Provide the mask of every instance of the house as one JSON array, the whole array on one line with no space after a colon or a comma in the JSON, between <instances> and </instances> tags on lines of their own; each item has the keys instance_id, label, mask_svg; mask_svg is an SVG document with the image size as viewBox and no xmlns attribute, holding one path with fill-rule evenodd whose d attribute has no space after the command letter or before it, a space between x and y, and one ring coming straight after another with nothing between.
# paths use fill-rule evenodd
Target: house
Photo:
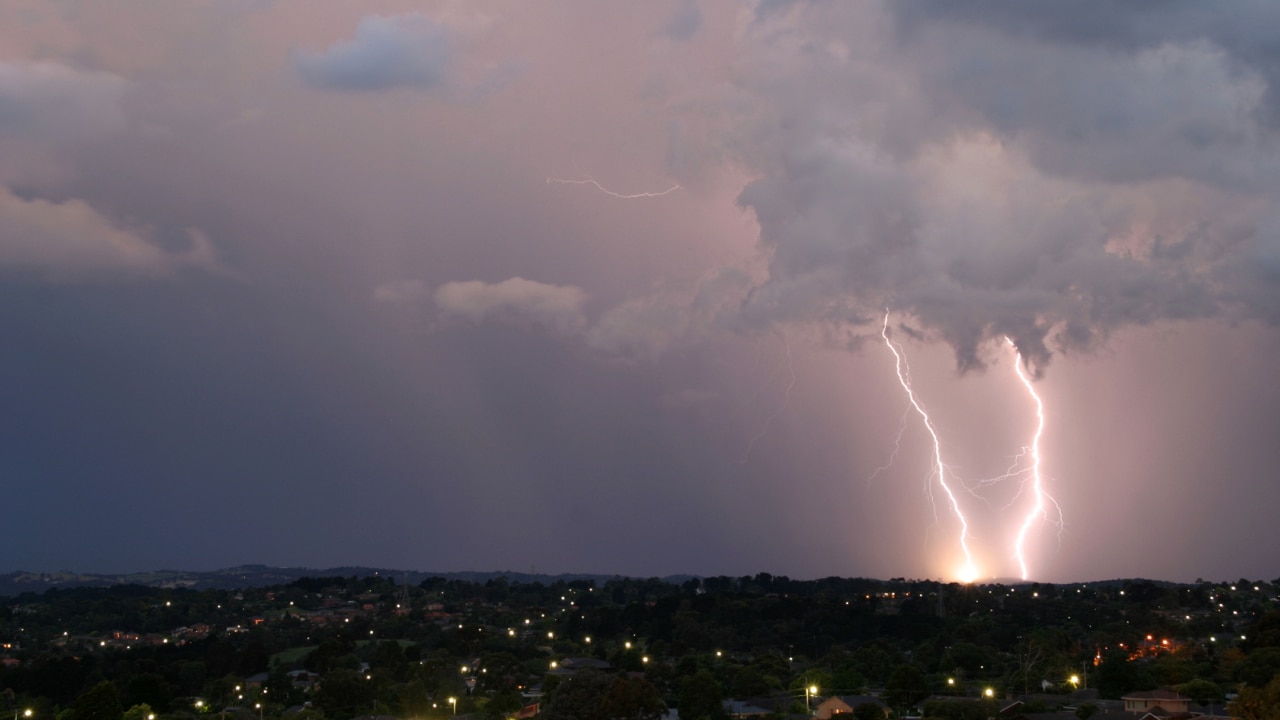
<instances>
[{"instance_id":1,"label":"house","mask_svg":"<svg viewBox=\"0 0 1280 720\"><path fill-rule=\"evenodd\" d=\"M573 657L566 658L556 663L554 668L549 671L547 674L561 676L569 676L581 670L590 668L605 671L612 669L612 665L605 661L599 659L586 657Z\"/></svg>"},{"instance_id":2,"label":"house","mask_svg":"<svg viewBox=\"0 0 1280 720\"><path fill-rule=\"evenodd\" d=\"M560 667L573 670L577 670L587 668L592 668L606 671L612 669L612 665L606 661L594 658L586 657L571 657L564 659L559 663Z\"/></svg>"},{"instance_id":3,"label":"house","mask_svg":"<svg viewBox=\"0 0 1280 720\"><path fill-rule=\"evenodd\" d=\"M771 714L771 710L754 705L746 701L738 700L725 700L723 703L724 708L729 717L737 719L744 718L759 717L763 717Z\"/></svg>"},{"instance_id":4,"label":"house","mask_svg":"<svg viewBox=\"0 0 1280 720\"><path fill-rule=\"evenodd\" d=\"M830 720L834 716L851 713L859 706L865 704L871 704L881 709L887 717L889 713L889 708L883 701L876 697L868 695L849 695L845 696L831 696L818 705L814 712L814 716L820 720Z\"/></svg>"},{"instance_id":5,"label":"house","mask_svg":"<svg viewBox=\"0 0 1280 720\"><path fill-rule=\"evenodd\" d=\"M320 680L321 676L317 673L313 673L304 669L290 670L286 675L291 683L293 688L300 689L309 690Z\"/></svg>"},{"instance_id":6,"label":"house","mask_svg":"<svg viewBox=\"0 0 1280 720\"><path fill-rule=\"evenodd\" d=\"M1124 704L1124 711L1134 714L1143 714L1155 710L1162 710L1169 714L1180 713L1188 713L1190 709L1191 698L1186 697L1174 691L1165 689L1137 692L1124 695L1121 699Z\"/></svg>"}]
</instances>

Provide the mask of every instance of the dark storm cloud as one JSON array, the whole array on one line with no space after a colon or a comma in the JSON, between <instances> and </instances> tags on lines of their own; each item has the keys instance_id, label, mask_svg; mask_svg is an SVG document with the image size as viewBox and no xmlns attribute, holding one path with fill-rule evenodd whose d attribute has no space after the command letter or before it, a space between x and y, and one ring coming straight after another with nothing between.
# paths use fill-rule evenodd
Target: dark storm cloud
<instances>
[{"instance_id":1,"label":"dark storm cloud","mask_svg":"<svg viewBox=\"0 0 1280 720\"><path fill-rule=\"evenodd\" d=\"M762 242L769 252L770 280L751 294L747 316L856 324L888 307L907 314L954 348L961 368L981 367L985 347L1008 334L1041 369L1057 351L1091 351L1122 327L1237 312L1276 320L1261 284L1244 291L1233 256L1263 254L1278 241L1261 216L1267 198L1280 193L1280 161L1265 110L1276 82L1261 28L1271 26L1272 5L1251 5L1204 30L1201 4L1106 4L1096 19L1060 3L1023 5L1008 13L1005 3L917 3L853 7L800 5L759 16L748 34L739 83L761 110L744 128L743 155L762 174L739 197L760 221Z\"/></svg>"},{"instance_id":2,"label":"dark storm cloud","mask_svg":"<svg viewBox=\"0 0 1280 720\"><path fill-rule=\"evenodd\" d=\"M414 13L398 16L369 15L359 21L353 39L340 41L320 52L302 51L295 52L294 63L298 72L308 84L321 89L352 91L375 91L403 87L421 89L435 88L446 84L451 58L451 38L448 30L422 14Z\"/></svg>"},{"instance_id":3,"label":"dark storm cloud","mask_svg":"<svg viewBox=\"0 0 1280 720\"><path fill-rule=\"evenodd\" d=\"M906 33L941 24L962 24L993 29L1009 37L1026 37L1034 41L1134 53L1171 44L1194 44L1199 40L1213 45L1232 59L1236 70L1261 74L1267 84L1266 97L1259 108L1265 121L1273 126L1280 124L1280 45L1273 30L1280 21L1280 7L1264 0L1234 3L1227 13L1215 5L1188 0L1110 1L1091 4L1085 13L1078 4L1066 0L1032 3L1019 3L990 0L909 0L889 6L899 19L899 28Z\"/></svg>"}]
</instances>

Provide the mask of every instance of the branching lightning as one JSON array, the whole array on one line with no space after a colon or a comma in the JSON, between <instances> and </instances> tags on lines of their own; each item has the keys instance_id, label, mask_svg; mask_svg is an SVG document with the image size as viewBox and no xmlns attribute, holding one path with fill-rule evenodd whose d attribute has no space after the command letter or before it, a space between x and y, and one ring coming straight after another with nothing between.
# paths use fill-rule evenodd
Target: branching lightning
<instances>
[{"instance_id":1,"label":"branching lightning","mask_svg":"<svg viewBox=\"0 0 1280 720\"><path fill-rule=\"evenodd\" d=\"M552 184L590 185L602 192L613 197L626 200L635 199L662 197L682 188L679 184L674 184L669 188L660 192L645 192L630 194L619 193L608 189L592 178L578 180L547 177L545 183Z\"/></svg>"},{"instance_id":2,"label":"branching lightning","mask_svg":"<svg viewBox=\"0 0 1280 720\"><path fill-rule=\"evenodd\" d=\"M1027 535L1037 519L1047 517L1046 505L1051 504L1057 509L1059 530L1062 526L1061 508L1054 499L1045 492L1041 472L1040 440L1043 433L1045 422L1043 403L1023 368L1021 355L1013 341L1006 336L1005 341L1015 350L1015 370L1019 379L1035 402L1037 419L1037 425L1030 448L1031 458L1030 479L1034 503L1025 517L1016 538L1014 551L1020 570L1022 579L1027 581L1029 574L1024 554L1024 547Z\"/></svg>"},{"instance_id":3,"label":"branching lightning","mask_svg":"<svg viewBox=\"0 0 1280 720\"><path fill-rule=\"evenodd\" d=\"M867 479L868 487L880 473L889 469L894 463L901 448L901 441L906 428L907 418L910 412L909 407L903 414L900 423L899 429L895 439L895 445L894 449L886 463L875 470Z\"/></svg>"},{"instance_id":4,"label":"branching lightning","mask_svg":"<svg viewBox=\"0 0 1280 720\"><path fill-rule=\"evenodd\" d=\"M947 497L951 507L961 526L959 544L966 562L959 572L959 578L964 582L971 582L977 578L978 574L968 543L969 529L968 522L961 509L957 499L946 478L947 467L943 461L940 440L928 414L917 400L909 379L909 370L904 374L903 367L905 363L898 349L890 339L888 333L889 313L886 309L882 331L882 337L895 358L895 368L899 381L903 388L911 405L920 416L933 441L934 451L934 469L939 485Z\"/></svg>"}]
</instances>

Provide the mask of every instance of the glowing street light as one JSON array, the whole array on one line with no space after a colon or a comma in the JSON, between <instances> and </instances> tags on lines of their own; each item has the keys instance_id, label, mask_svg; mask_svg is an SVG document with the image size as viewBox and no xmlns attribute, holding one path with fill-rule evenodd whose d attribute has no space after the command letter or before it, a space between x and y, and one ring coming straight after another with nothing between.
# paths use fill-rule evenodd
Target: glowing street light
<instances>
[{"instance_id":1,"label":"glowing street light","mask_svg":"<svg viewBox=\"0 0 1280 720\"><path fill-rule=\"evenodd\" d=\"M1079 681L1079 676L1074 674L1069 678L1069 682L1072 684L1073 688L1078 687Z\"/></svg>"},{"instance_id":2,"label":"glowing street light","mask_svg":"<svg viewBox=\"0 0 1280 720\"><path fill-rule=\"evenodd\" d=\"M22 717L27 718L31 718L33 715L33 710L29 708L22 710ZM19 711L15 708L14 720L18 720Z\"/></svg>"},{"instance_id":3,"label":"glowing street light","mask_svg":"<svg viewBox=\"0 0 1280 720\"><path fill-rule=\"evenodd\" d=\"M992 687L987 687L984 691L984 696L987 698L994 698L994 691Z\"/></svg>"},{"instance_id":4,"label":"glowing street light","mask_svg":"<svg viewBox=\"0 0 1280 720\"><path fill-rule=\"evenodd\" d=\"M806 711L809 712L810 710L810 699L818 694L818 687L815 685L809 685L806 689Z\"/></svg>"},{"instance_id":5,"label":"glowing street light","mask_svg":"<svg viewBox=\"0 0 1280 720\"><path fill-rule=\"evenodd\" d=\"M449 697L447 701L451 704L452 710L452 714L456 716L456 709L457 697Z\"/></svg>"}]
</instances>

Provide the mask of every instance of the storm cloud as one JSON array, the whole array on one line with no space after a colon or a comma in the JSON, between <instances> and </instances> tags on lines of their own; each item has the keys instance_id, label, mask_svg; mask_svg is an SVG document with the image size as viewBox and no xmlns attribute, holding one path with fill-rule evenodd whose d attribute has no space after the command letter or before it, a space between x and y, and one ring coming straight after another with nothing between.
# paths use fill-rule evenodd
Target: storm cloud
<instances>
[{"instance_id":1,"label":"storm cloud","mask_svg":"<svg viewBox=\"0 0 1280 720\"><path fill-rule=\"evenodd\" d=\"M739 198L760 220L762 245L770 251L769 278L745 311L759 317L859 322L888 306L954 347L960 368L980 367L994 341L1008 334L1041 367L1057 352L1092 352L1120 327L1220 315L1275 318L1266 291L1239 291L1250 284L1230 258L1267 251L1279 241L1267 219L1267 199L1280 191L1274 129L1268 110L1273 84L1266 56L1253 38L1232 35L1268 25L1269 6L1249 5L1227 26L1204 32L1195 6L1114 6L1085 21L1052 2L1007 13L989 3L833 6L801 3L758 18L746 32L741 91L758 110L736 145L760 175Z\"/></svg>"},{"instance_id":2,"label":"storm cloud","mask_svg":"<svg viewBox=\"0 0 1280 720\"><path fill-rule=\"evenodd\" d=\"M1067 524L1035 526L1027 539L1037 578L1062 581L1136 575L1175 579L1275 574L1279 403L1273 360L1280 351L1280 133L1274 3L1132 3L854 2L663 0L642 3L299 0L165 3L139 8L81 0L11 0L0 5L0 450L10 516L0 531L0 570L204 568L253 563L662 574L944 576L953 571L954 518L929 506L930 438L912 417L879 334L885 311L972 515L972 547L993 575L1015 568L1007 547L1027 497L998 478L1028 442L1032 409L1002 337L1012 337L1036 374L1046 413L1043 467ZM1180 532L1140 533L1132 508L1169 520Z\"/></svg>"}]
</instances>

